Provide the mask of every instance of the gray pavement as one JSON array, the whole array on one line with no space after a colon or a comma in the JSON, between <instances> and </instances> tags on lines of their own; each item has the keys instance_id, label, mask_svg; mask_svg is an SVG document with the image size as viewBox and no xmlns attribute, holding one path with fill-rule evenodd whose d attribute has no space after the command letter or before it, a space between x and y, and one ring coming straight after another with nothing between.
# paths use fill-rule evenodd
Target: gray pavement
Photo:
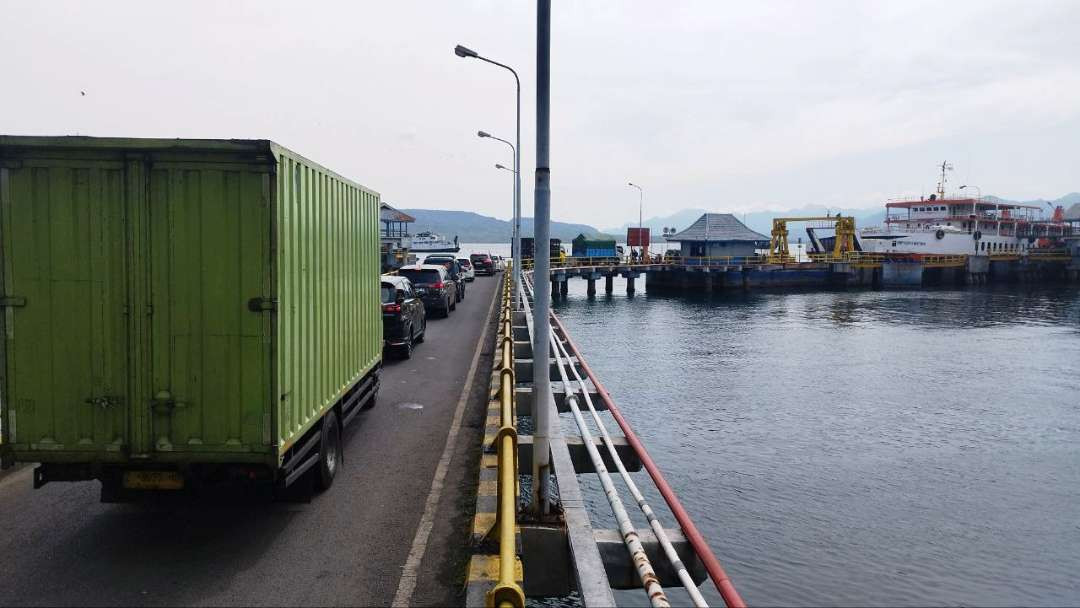
<instances>
[{"instance_id":1,"label":"gray pavement","mask_svg":"<svg viewBox=\"0 0 1080 608\"><path fill-rule=\"evenodd\" d=\"M37 491L31 488L31 466L0 474L0 588L0 605L390 605L423 510L480 332L500 277L478 277L450 318L429 320L427 342L417 346L410 361L387 361L377 407L360 415L345 435L345 462L332 488L307 503L224 501L113 505L98 503L98 482L52 483ZM484 340L483 351L433 529L412 602L417 605L460 605L476 473L492 350L491 340ZM400 405L421 404L422 410Z\"/></svg>"}]
</instances>

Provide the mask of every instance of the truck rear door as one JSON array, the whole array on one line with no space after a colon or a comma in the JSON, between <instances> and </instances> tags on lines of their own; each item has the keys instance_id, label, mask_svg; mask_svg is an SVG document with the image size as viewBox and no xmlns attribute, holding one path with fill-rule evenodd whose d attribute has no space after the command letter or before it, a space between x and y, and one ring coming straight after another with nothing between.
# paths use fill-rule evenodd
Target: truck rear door
<instances>
[{"instance_id":1,"label":"truck rear door","mask_svg":"<svg viewBox=\"0 0 1080 608\"><path fill-rule=\"evenodd\" d=\"M151 357L146 397L149 404L152 447L158 458L167 459L166 454L200 453L218 461L239 453L264 454L271 441L271 375L270 203L270 168L236 163L155 162L149 176L149 283L152 320L150 329Z\"/></svg>"},{"instance_id":2,"label":"truck rear door","mask_svg":"<svg viewBox=\"0 0 1080 608\"><path fill-rule=\"evenodd\" d=\"M127 443L128 400L128 318L133 312L125 295L128 260L126 229L126 168L122 161L46 158L6 159L0 169L0 237L2 241L2 308L5 346L2 368L6 399L5 440L14 451L72 453L78 461L77 453L123 452Z\"/></svg>"}]
</instances>

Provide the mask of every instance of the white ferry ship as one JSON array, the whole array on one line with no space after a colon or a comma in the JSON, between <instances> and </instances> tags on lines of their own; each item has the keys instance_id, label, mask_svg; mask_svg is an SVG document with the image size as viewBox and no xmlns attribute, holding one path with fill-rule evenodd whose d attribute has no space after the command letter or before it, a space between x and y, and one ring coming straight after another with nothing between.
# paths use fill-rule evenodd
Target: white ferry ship
<instances>
[{"instance_id":1,"label":"white ferry ship","mask_svg":"<svg viewBox=\"0 0 1080 608\"><path fill-rule=\"evenodd\" d=\"M458 245L458 240L456 236L452 242L447 240L437 233L426 231L413 235L412 240L411 251L431 253L440 252L458 252L460 248Z\"/></svg>"},{"instance_id":2,"label":"white ferry ship","mask_svg":"<svg viewBox=\"0 0 1080 608\"><path fill-rule=\"evenodd\" d=\"M946 170L952 169L948 163L943 163L941 180L936 194L917 200L902 200L887 202L884 227L863 229L858 232L858 249L868 252L899 254L952 255L974 255L983 256L1006 255L1025 256L1030 249L1047 247L1069 233L1069 226L1064 221L1064 211L1062 207L1055 208L1051 219L1043 218L1043 207L976 198L946 197Z\"/></svg>"}]
</instances>

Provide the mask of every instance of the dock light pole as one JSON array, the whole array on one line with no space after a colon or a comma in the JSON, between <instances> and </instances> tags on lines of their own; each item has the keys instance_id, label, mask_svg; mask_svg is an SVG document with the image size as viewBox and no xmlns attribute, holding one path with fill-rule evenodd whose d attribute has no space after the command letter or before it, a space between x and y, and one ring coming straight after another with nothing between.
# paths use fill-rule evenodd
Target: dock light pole
<instances>
[{"instance_id":1,"label":"dock light pole","mask_svg":"<svg viewBox=\"0 0 1080 608\"><path fill-rule=\"evenodd\" d=\"M628 182L628 186L635 188L639 190L639 224L638 226L639 230L638 234L639 246L638 244L640 254L643 248L641 244L642 242L642 220L643 198L643 188L631 182Z\"/></svg>"},{"instance_id":2,"label":"dock light pole","mask_svg":"<svg viewBox=\"0 0 1080 608\"><path fill-rule=\"evenodd\" d=\"M517 151L515 146L508 141L490 134L481 130L477 132L477 136L481 138L489 138L504 143L510 147L515 163L514 169L506 168L500 164L496 164L496 168L502 168L512 172L514 175L514 181L512 191L512 237L511 241L512 245L512 256L514 259L513 252L517 250L516 244L519 242L518 225L517 221L519 208L518 207L518 186L519 180L516 162L517 156ZM514 269L515 277L518 276Z\"/></svg>"},{"instance_id":3,"label":"dock light pole","mask_svg":"<svg viewBox=\"0 0 1080 608\"><path fill-rule=\"evenodd\" d=\"M973 203L972 215L974 218L975 225L972 232L978 232L978 214L977 205L981 200L981 188L972 184L971 187L975 189L977 193L977 198L975 203ZM959 186L959 190L963 190L970 186L966 184ZM974 245L977 253L978 247L978 241Z\"/></svg>"},{"instance_id":4,"label":"dock light pole","mask_svg":"<svg viewBox=\"0 0 1080 608\"><path fill-rule=\"evenodd\" d=\"M532 476L532 511L538 519L550 512L551 465L549 436L554 407L552 397L550 371L550 314L551 298L550 265L550 171L549 163L550 143L550 64L551 0L537 0L536 74L536 139L534 201L534 265L533 352L534 440Z\"/></svg>"},{"instance_id":5,"label":"dock light pole","mask_svg":"<svg viewBox=\"0 0 1080 608\"><path fill-rule=\"evenodd\" d=\"M516 71L509 66L482 56L475 51L461 45L457 45L454 50L457 56L463 58L474 58L503 68L511 72L515 78L516 90L516 144L512 146L515 152L514 165L515 174L514 219L512 250L514 283L515 296L519 285L521 285L521 251L520 234L521 210L520 159L521 105L521 91L520 80Z\"/></svg>"},{"instance_id":6,"label":"dock light pole","mask_svg":"<svg viewBox=\"0 0 1080 608\"><path fill-rule=\"evenodd\" d=\"M970 187L974 188L976 191L978 200L979 199L981 199L981 188L975 185L971 185ZM967 184L959 186L959 189L962 190L967 188L970 186L969 185L965 185Z\"/></svg>"}]
</instances>

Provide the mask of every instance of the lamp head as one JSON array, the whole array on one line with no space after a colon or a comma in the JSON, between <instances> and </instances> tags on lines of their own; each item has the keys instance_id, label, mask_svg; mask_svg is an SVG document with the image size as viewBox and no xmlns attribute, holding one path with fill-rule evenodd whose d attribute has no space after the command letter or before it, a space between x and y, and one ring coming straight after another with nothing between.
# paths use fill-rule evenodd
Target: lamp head
<instances>
[{"instance_id":1,"label":"lamp head","mask_svg":"<svg viewBox=\"0 0 1080 608\"><path fill-rule=\"evenodd\" d=\"M495 168L500 169L508 169L508 168L500 164L496 164L495 167Z\"/></svg>"},{"instance_id":2,"label":"lamp head","mask_svg":"<svg viewBox=\"0 0 1080 608\"><path fill-rule=\"evenodd\" d=\"M484 131L481 130L477 132L477 136L481 138L486 138L492 136L490 134Z\"/></svg>"},{"instance_id":3,"label":"lamp head","mask_svg":"<svg viewBox=\"0 0 1080 608\"><path fill-rule=\"evenodd\" d=\"M457 45L454 50L455 54L460 57L465 58L475 58L479 56L476 52L461 45Z\"/></svg>"}]
</instances>

